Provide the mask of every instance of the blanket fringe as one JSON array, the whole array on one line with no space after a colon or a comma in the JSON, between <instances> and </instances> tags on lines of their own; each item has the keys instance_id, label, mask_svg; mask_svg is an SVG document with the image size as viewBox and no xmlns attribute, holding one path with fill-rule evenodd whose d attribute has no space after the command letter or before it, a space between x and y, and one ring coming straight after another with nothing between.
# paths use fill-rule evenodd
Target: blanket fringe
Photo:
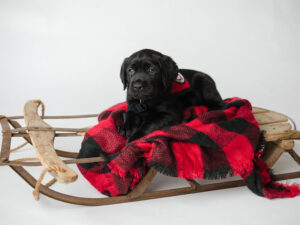
<instances>
[{"instance_id":1,"label":"blanket fringe","mask_svg":"<svg viewBox=\"0 0 300 225\"><path fill-rule=\"evenodd\" d=\"M270 188L264 188L263 193L265 197L269 199L280 198L284 198L289 197L289 198L298 196L299 194L300 196L300 184L294 183L291 185L287 184L289 183L283 184L275 182L272 182L270 186L272 187Z\"/></svg>"}]
</instances>

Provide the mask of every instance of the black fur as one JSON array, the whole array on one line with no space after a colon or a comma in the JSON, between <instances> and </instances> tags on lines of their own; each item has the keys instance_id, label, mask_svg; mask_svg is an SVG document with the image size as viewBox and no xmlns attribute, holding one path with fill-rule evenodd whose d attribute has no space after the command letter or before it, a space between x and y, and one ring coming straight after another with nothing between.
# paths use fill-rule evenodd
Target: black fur
<instances>
[{"instance_id":1,"label":"black fur","mask_svg":"<svg viewBox=\"0 0 300 225\"><path fill-rule=\"evenodd\" d=\"M177 65L170 57L153 50L148 49L144 49L133 54L124 60L121 69L120 75L125 90L127 87L127 101L128 105L141 105L146 109L138 112L131 110L124 114L124 126L119 128L119 132L127 137L129 142L139 138L159 129L163 129L175 124L183 121L183 112L187 107L192 106L205 105L211 110L223 107L224 103L220 95L212 78L208 75L198 71L183 69L178 69ZM169 93L172 87L172 83L176 78L179 71L191 85L192 91L178 96L170 97Z\"/></svg>"},{"instance_id":2,"label":"black fur","mask_svg":"<svg viewBox=\"0 0 300 225\"><path fill-rule=\"evenodd\" d=\"M117 128L120 134L127 137L127 143L146 135L156 130L168 128L170 126L183 121L183 112L187 107L203 105L207 106L210 110L222 108L224 104L213 80L209 75L197 71L184 69L178 69L177 65L170 57L153 50L148 49L144 49L133 54L125 59L121 67L120 77L127 92L127 101L128 105L127 112L123 114L123 125ZM179 71L191 85L191 91L180 95L171 95L169 94L172 87L172 83L176 78ZM92 145L90 151L80 152L77 158L85 158L103 156L97 149L97 145L94 152ZM88 169L94 165L87 163L80 166ZM131 69L135 70L134 71L128 71Z\"/></svg>"}]
</instances>

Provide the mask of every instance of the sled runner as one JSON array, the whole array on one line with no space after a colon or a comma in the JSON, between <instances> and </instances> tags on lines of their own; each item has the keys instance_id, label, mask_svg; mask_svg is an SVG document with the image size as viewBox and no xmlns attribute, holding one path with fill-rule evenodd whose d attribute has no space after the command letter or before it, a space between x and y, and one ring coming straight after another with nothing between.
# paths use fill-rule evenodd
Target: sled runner
<instances>
[{"instance_id":1,"label":"sled runner","mask_svg":"<svg viewBox=\"0 0 300 225\"><path fill-rule=\"evenodd\" d=\"M194 193L242 186L246 184L243 180L229 181L211 184L201 185L196 180L186 179L188 187L148 192L144 192L157 173L154 168L150 168L147 173L131 192L127 195L105 198L85 198L73 196L57 192L49 188L55 181L62 183L68 183L76 181L77 175L75 171L68 167L68 164L97 162L106 160L101 157L76 159L78 152L68 152L56 149L53 147L54 138L60 138L74 136L84 136L88 128L54 128L42 120L45 119L70 119L96 117L99 114L72 116L44 116L44 104L39 100L32 100L27 102L24 108L24 116L16 116L10 117L0 116L3 137L0 158L0 166L9 166L29 184L34 188L34 197L39 200L39 193L64 202L83 205L104 205L143 200ZM300 158L294 150L294 140L300 139L300 132L296 130L295 124L291 121L283 114L260 108L253 107L253 112L256 119L260 126L260 129L264 131L264 136L267 143L263 159L271 169L282 153L287 152L300 166ZM38 157L38 161L33 161L34 159L27 158L16 160L10 160L10 153L17 149L11 149L11 142L14 137L23 137L27 143L32 144ZM42 166L43 168L40 178L36 179L23 168L27 166ZM300 178L300 171L289 173L275 175L276 180L282 180ZM43 177L47 171L53 176L53 180L45 185L41 184ZM24 119L26 127L22 127L17 120ZM42 107L42 116L38 116L38 108L40 104ZM58 157L71 158L64 161Z\"/></svg>"}]
</instances>

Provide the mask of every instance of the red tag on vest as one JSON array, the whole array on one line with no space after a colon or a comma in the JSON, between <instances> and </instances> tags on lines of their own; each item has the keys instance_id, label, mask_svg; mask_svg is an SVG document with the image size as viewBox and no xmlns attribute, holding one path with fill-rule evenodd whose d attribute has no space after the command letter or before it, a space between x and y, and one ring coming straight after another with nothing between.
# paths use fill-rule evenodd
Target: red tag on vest
<instances>
[{"instance_id":1,"label":"red tag on vest","mask_svg":"<svg viewBox=\"0 0 300 225\"><path fill-rule=\"evenodd\" d=\"M190 86L188 82L184 77L182 74L178 73L178 75L175 81L173 81L172 89L170 93L173 94L180 92L189 88L190 88Z\"/></svg>"}]
</instances>

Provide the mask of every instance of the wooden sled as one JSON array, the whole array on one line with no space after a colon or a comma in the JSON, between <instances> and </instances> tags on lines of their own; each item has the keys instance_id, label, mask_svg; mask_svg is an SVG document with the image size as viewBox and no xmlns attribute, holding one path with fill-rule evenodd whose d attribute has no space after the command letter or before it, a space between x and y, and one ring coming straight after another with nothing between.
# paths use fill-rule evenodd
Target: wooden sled
<instances>
[{"instance_id":1,"label":"wooden sled","mask_svg":"<svg viewBox=\"0 0 300 225\"><path fill-rule=\"evenodd\" d=\"M218 183L202 185L195 181L187 179L188 187L146 192L145 190L158 172L152 167L135 189L125 196L96 198L85 198L73 196L57 192L49 188L56 180L61 183L65 183L74 182L77 178L76 172L69 168L67 164L97 162L105 160L100 157L80 159L76 159L77 153L59 150L54 148L53 144L54 138L74 136L83 136L88 128L73 129L69 128L53 128L42 119L71 119L80 118L97 117L98 114L73 116L44 116L44 104L39 100L32 100L27 102L24 108L24 116L16 116L10 117L0 116L3 137L0 158L0 166L9 166L30 185L35 188L34 195L37 200L39 197L39 192L54 199L68 203L84 205L92 205L97 206L159 198L222 189L242 186L246 185L243 180L229 181ZM300 132L296 130L292 120L290 122L288 117L282 114L268 110L254 107L253 112L259 124L261 129L265 131L264 135L266 140L266 151L263 158L271 169L274 164L284 152L289 153L296 162L300 165L300 158L297 153L293 150L295 140L300 138ZM38 161L33 161L30 159L10 160L10 153L17 149L11 149L11 142L13 137L23 137L27 143L33 145L38 157ZM23 168L27 166L43 166L43 171L38 181ZM300 172L284 173L286 174L275 175L276 180L294 179L300 177ZM41 184L43 177L48 171L55 179L45 185ZM22 127L16 120L24 119L27 127ZM42 105L43 116L39 116L37 112L39 105ZM62 160L58 157L71 158L67 160Z\"/></svg>"}]
</instances>

